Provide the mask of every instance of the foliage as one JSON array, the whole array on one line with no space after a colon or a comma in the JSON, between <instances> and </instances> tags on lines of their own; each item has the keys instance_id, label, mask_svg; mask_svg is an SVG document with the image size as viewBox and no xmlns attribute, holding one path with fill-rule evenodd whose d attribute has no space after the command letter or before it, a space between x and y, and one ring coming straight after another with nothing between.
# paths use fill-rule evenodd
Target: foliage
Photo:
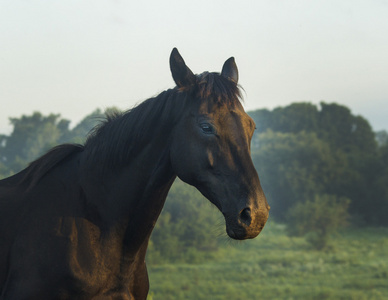
<instances>
[{"instance_id":1,"label":"foliage","mask_svg":"<svg viewBox=\"0 0 388 300\"><path fill-rule=\"evenodd\" d=\"M373 211L373 214L376 219L371 222L386 226L388 225L387 211L388 212L388 175L388 143L379 148L378 158L377 163L374 169L375 174L374 179L374 188L372 192L374 201L374 203L371 203L372 207L368 207L370 211Z\"/></svg>"},{"instance_id":2,"label":"foliage","mask_svg":"<svg viewBox=\"0 0 388 300\"><path fill-rule=\"evenodd\" d=\"M319 112L316 106L310 103L294 103L288 106L275 108L272 112L266 109L260 109L249 113L256 123L257 131L260 133L264 132L270 129L273 131L287 133L293 132L294 133L302 131L310 131L317 132L319 127Z\"/></svg>"},{"instance_id":3,"label":"foliage","mask_svg":"<svg viewBox=\"0 0 388 300\"><path fill-rule=\"evenodd\" d=\"M170 191L163 210L153 231L150 244L148 251L148 260L154 263L183 261L191 263L197 263L205 257L204 252L210 254L218 248L217 240L214 238L217 234L214 228L218 228L217 223L217 217L222 215L214 209L204 197L192 187L187 186L178 179L172 187Z\"/></svg>"},{"instance_id":4,"label":"foliage","mask_svg":"<svg viewBox=\"0 0 388 300\"><path fill-rule=\"evenodd\" d=\"M0 156L2 164L8 169L8 173L11 174L19 171L23 168L27 166L27 164L52 147L59 143L64 135L68 134L70 122L64 119L60 119L60 116L52 114L45 116L38 112L34 112L31 116L22 116L20 119L16 118L10 118L10 121L13 127L13 133L9 136L2 136L0 147Z\"/></svg>"},{"instance_id":5,"label":"foliage","mask_svg":"<svg viewBox=\"0 0 388 300\"><path fill-rule=\"evenodd\" d=\"M386 184L387 163L384 159L384 133L378 133L379 148L376 138L368 122L360 116L354 116L348 108L334 103L330 104L321 102L320 108L308 103L295 103L285 107L280 107L273 110L258 110L250 113L257 125L258 131L255 135L253 141L252 155L260 176L266 194L272 208L271 214L279 220L284 221L287 209L297 202L312 198L314 194L328 194L351 199L349 210L359 224L365 223L379 225L388 225L384 210L388 205L388 200Z\"/></svg>"},{"instance_id":6,"label":"foliage","mask_svg":"<svg viewBox=\"0 0 388 300\"><path fill-rule=\"evenodd\" d=\"M376 132L376 140L379 146L384 146L388 145L388 132L384 130L383 130Z\"/></svg>"},{"instance_id":7,"label":"foliage","mask_svg":"<svg viewBox=\"0 0 388 300\"><path fill-rule=\"evenodd\" d=\"M307 235L307 240L311 243L313 247L319 250L323 249L328 246L328 242L331 235L348 224L347 223L349 218L348 209L350 200L345 198L337 199L337 197L332 195L315 195L314 199L303 202L298 202L291 207L287 215L287 230L290 235L299 236Z\"/></svg>"},{"instance_id":8,"label":"foliage","mask_svg":"<svg viewBox=\"0 0 388 300\"><path fill-rule=\"evenodd\" d=\"M328 104L322 102L321 105L319 128L319 136L327 142L334 148L339 149L347 153L357 152L357 154L366 153L376 153L376 144L375 135L371 128L370 124L363 117L352 115L349 108L334 103Z\"/></svg>"},{"instance_id":9,"label":"foliage","mask_svg":"<svg viewBox=\"0 0 388 300\"><path fill-rule=\"evenodd\" d=\"M270 129L275 132L288 133L309 132L313 132L317 134L318 138L328 143L332 147L342 151L349 152L356 150L365 151L375 151L376 143L375 136L368 121L362 117L352 115L350 109L344 106L334 103L330 103L320 102L320 109L316 106L310 103L294 103L288 106L275 108L273 111L262 109L250 112L251 117L254 119L257 125L258 133L262 133Z\"/></svg>"},{"instance_id":10,"label":"foliage","mask_svg":"<svg viewBox=\"0 0 388 300\"><path fill-rule=\"evenodd\" d=\"M341 155L332 156L329 146L317 137L315 133L303 131L295 134L287 133L273 132L269 130L259 135L259 144L252 154L253 160L259 173L263 188L271 205L271 213L279 219L284 220L286 212L296 202L311 198L317 193L323 193L330 188L333 179L341 179L345 171L342 166L343 164Z\"/></svg>"}]
</instances>

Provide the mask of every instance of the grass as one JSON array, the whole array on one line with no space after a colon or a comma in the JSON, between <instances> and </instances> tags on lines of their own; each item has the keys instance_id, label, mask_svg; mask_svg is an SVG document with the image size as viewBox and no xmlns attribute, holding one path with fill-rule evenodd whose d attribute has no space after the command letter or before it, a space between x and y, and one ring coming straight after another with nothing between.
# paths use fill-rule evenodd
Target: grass
<instances>
[{"instance_id":1,"label":"grass","mask_svg":"<svg viewBox=\"0 0 388 300\"><path fill-rule=\"evenodd\" d=\"M270 222L261 235L254 240L237 243L225 243L212 259L200 264L178 264L148 265L151 286L148 300L191 299L338 299L370 300L377 299L388 299L388 228L377 228L349 229L332 238L330 250L324 252L315 250L302 238L291 238L286 235L284 226Z\"/></svg>"}]
</instances>

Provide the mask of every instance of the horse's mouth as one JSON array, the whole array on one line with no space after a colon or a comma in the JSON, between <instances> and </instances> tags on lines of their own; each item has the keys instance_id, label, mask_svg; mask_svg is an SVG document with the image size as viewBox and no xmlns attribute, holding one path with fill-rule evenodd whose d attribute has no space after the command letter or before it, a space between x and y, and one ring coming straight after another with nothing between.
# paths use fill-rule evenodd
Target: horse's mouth
<instances>
[{"instance_id":1,"label":"horse's mouth","mask_svg":"<svg viewBox=\"0 0 388 300\"><path fill-rule=\"evenodd\" d=\"M264 226L265 225L260 226L256 228L246 228L242 226L228 226L227 224L226 231L227 233L230 238L237 240L241 240L252 239L258 236L259 234L262 230Z\"/></svg>"},{"instance_id":2,"label":"horse's mouth","mask_svg":"<svg viewBox=\"0 0 388 300\"><path fill-rule=\"evenodd\" d=\"M231 229L227 227L226 231L229 237L236 240L243 240L247 239L246 235L246 231L243 229L235 229L237 228Z\"/></svg>"}]
</instances>

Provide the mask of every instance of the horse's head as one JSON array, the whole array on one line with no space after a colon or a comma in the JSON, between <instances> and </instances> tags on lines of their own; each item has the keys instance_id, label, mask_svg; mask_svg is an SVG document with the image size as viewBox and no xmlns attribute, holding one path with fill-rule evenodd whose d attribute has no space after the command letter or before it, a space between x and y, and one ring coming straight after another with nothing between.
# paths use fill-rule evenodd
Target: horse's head
<instances>
[{"instance_id":1,"label":"horse's head","mask_svg":"<svg viewBox=\"0 0 388 300\"><path fill-rule=\"evenodd\" d=\"M233 58L228 59L223 66L221 74L207 72L197 76L189 69L176 49L171 52L170 65L173 77L181 93L185 95L190 107L182 116L174 129L171 148L171 163L178 177L187 183L193 185L223 213L226 221L226 231L231 238L238 239L254 238L260 233L268 218L269 208L250 155L250 143L255 127L255 123L245 112L239 100L238 75L238 70Z\"/></svg>"}]
</instances>

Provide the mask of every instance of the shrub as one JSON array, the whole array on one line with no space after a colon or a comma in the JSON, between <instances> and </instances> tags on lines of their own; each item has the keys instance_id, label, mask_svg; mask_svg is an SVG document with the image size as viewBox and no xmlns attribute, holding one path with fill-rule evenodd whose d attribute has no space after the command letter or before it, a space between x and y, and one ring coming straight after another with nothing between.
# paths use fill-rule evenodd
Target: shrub
<instances>
[{"instance_id":1,"label":"shrub","mask_svg":"<svg viewBox=\"0 0 388 300\"><path fill-rule=\"evenodd\" d=\"M347 225L349 216L348 211L350 200L346 198L338 198L337 196L324 194L326 195L315 195L314 200L311 201L299 202L290 208L287 214L287 231L292 236L306 236L306 240L315 248L319 250L323 249L327 247L330 235L337 231L338 229Z\"/></svg>"}]
</instances>

